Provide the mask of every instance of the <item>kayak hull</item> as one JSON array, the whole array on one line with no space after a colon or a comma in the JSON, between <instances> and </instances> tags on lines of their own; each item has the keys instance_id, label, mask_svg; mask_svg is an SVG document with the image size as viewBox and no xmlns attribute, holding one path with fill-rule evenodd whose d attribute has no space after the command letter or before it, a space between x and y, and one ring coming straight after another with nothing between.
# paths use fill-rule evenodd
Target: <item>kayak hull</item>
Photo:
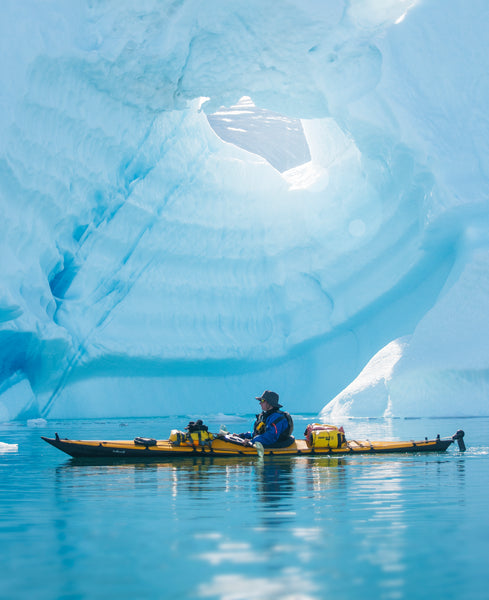
<instances>
[{"instance_id":1,"label":"kayak hull","mask_svg":"<svg viewBox=\"0 0 489 600\"><path fill-rule=\"evenodd\" d=\"M201 446L183 445L175 446L168 440L153 440L147 445L131 441L99 441L62 439L56 434L55 438L42 437L42 439L56 448L75 458L142 459L146 460L162 458L200 456L257 457L257 450L252 446L244 446L221 439L215 439L211 442ZM296 440L289 446L285 448L264 448L264 456L313 456L317 455L340 456L356 454L418 453L435 452L443 452L454 442L453 438L437 439L430 440L426 439L422 441L350 441L343 448L312 448L308 446L305 440Z\"/></svg>"}]
</instances>

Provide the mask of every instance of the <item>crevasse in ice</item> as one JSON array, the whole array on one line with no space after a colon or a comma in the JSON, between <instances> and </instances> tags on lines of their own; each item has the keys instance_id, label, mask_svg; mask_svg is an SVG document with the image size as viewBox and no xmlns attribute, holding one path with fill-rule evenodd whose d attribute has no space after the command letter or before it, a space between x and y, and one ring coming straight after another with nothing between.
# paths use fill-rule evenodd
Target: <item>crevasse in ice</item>
<instances>
[{"instance_id":1,"label":"crevasse in ice","mask_svg":"<svg viewBox=\"0 0 489 600\"><path fill-rule=\"evenodd\" d=\"M338 1L308 0L225 2L219 0L78 2L5 0L0 7L0 212L0 420L255 411L253 397L267 388L276 389L291 412L323 411L324 417L487 414L489 261L487 200L489 163L487 4L481 0L443 5L427 0Z\"/></svg>"}]
</instances>

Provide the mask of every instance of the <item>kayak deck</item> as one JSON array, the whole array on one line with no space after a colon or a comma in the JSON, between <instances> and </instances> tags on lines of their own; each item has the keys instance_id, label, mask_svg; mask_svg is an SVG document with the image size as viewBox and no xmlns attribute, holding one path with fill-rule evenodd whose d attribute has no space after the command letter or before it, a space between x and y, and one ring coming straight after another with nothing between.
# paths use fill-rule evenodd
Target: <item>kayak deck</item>
<instances>
[{"instance_id":1,"label":"kayak deck","mask_svg":"<svg viewBox=\"0 0 489 600\"><path fill-rule=\"evenodd\" d=\"M257 456L257 449L252 446L244 446L217 438L203 445L174 445L168 440L149 440L147 445L130 440L116 440L110 441L61 439L57 433L55 438L42 437L43 440L74 458L109 458L139 458L150 459L201 455L218 456L245 456L250 457ZM336 448L329 448L325 447L313 448L307 445L306 440L302 439L295 440L290 446L282 448L264 448L264 456L304 456L321 455L340 456L356 454L413 453L436 452L445 451L457 438L458 432L451 438L437 438L429 440L417 441L373 441L365 440L361 441L349 440L344 447Z\"/></svg>"}]
</instances>

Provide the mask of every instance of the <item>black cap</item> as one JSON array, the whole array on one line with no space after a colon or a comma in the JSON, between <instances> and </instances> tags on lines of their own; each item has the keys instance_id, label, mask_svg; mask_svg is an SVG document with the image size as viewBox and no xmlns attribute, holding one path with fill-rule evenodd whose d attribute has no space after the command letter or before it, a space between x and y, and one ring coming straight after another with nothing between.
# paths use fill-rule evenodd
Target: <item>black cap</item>
<instances>
[{"instance_id":1,"label":"black cap","mask_svg":"<svg viewBox=\"0 0 489 600\"><path fill-rule=\"evenodd\" d=\"M279 402L279 395L276 393L272 391L267 390L263 392L262 396L255 398L259 401L263 400L267 402L273 407L277 408L281 408L282 406Z\"/></svg>"}]
</instances>

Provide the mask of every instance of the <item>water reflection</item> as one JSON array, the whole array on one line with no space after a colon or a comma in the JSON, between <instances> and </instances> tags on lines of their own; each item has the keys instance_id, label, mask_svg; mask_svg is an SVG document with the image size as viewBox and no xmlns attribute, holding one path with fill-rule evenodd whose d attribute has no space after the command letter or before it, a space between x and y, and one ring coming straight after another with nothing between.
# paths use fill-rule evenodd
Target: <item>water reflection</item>
<instances>
[{"instance_id":1,"label":"water reflection","mask_svg":"<svg viewBox=\"0 0 489 600\"><path fill-rule=\"evenodd\" d=\"M277 527L282 524L289 522L295 518L295 513L293 503L293 498L295 489L294 462L288 458L280 458L278 457L271 460L266 460L262 461L256 465L254 491L261 506L262 522L262 527L266 529L271 526Z\"/></svg>"},{"instance_id":2,"label":"water reflection","mask_svg":"<svg viewBox=\"0 0 489 600\"><path fill-rule=\"evenodd\" d=\"M294 487L293 471L294 469L294 462L289 459L273 459L267 460L262 461L256 465L256 488L257 494L261 502L272 506L281 502L283 498L293 493Z\"/></svg>"},{"instance_id":3,"label":"water reflection","mask_svg":"<svg viewBox=\"0 0 489 600\"><path fill-rule=\"evenodd\" d=\"M229 600L268 600L282 598L292 600L316 600L321 596L317 595L318 587L306 573L295 567L281 569L276 573L272 573L266 577L238 574L223 574L217 575L209 582L198 586L196 592L197 597L206 598L217 598Z\"/></svg>"},{"instance_id":4,"label":"water reflection","mask_svg":"<svg viewBox=\"0 0 489 600\"><path fill-rule=\"evenodd\" d=\"M31 596L33 582L42 580L41 600L59 597L159 597L269 600L280 596L305 600L334 596L373 599L417 598L420 580L424 596L437 597L441 588L453 590L452 597L480 597L489 536L486 514L488 449L486 424L477 435L467 422L466 430L471 431L469 450L462 456L455 448L444 454L428 455L273 457L260 464L256 458L192 457L150 463L67 459L49 451L26 429L24 440L17 435L4 441L19 441L19 452L0 456L4 468L0 501L0 531L6 544L0 545L5 597ZM444 422L396 422L369 422L348 423L350 438L408 438L421 427L423 435L457 429Z\"/></svg>"},{"instance_id":5,"label":"water reflection","mask_svg":"<svg viewBox=\"0 0 489 600\"><path fill-rule=\"evenodd\" d=\"M341 589L333 573L344 578L346 569L339 563L347 558L355 575L349 583L350 592L358 593L375 577L374 595L383 598L407 597L410 593L410 557L419 522L427 524L435 519L442 493L445 510L450 506L450 489L455 504L464 500L466 457L432 456L367 456L340 457L271 457L261 462L255 458L191 457L177 460L147 463L70 460L56 469L56 493L63 518L57 524L60 564L66 569L75 549L69 545L71 512L87 498L97 500L104 496L124 511L127 498L138 497L139 510L156 510L152 527L164 538L168 530L176 532L171 544L172 554L165 559L174 571L182 574L182 565L199 575L189 597L220 597L245 598L269 599L300 589L300 598L309 599L315 596L327 563L331 592ZM148 526L145 520L126 514L125 518L134 521L133 527ZM424 545L415 549L430 558L433 547ZM264 564L271 569L271 576L262 577ZM150 546L157 555L158 542L152 540ZM438 551L443 537L439 535L436 541ZM256 585L260 587L250 597L250 590ZM92 538L98 539L98 531L91 531Z\"/></svg>"},{"instance_id":6,"label":"water reflection","mask_svg":"<svg viewBox=\"0 0 489 600\"><path fill-rule=\"evenodd\" d=\"M345 492L346 484L345 459L332 457L312 457L307 460L304 465L308 472L308 476L307 480L310 488L313 493L313 497L318 497L318 495L327 490L336 490Z\"/></svg>"}]
</instances>

